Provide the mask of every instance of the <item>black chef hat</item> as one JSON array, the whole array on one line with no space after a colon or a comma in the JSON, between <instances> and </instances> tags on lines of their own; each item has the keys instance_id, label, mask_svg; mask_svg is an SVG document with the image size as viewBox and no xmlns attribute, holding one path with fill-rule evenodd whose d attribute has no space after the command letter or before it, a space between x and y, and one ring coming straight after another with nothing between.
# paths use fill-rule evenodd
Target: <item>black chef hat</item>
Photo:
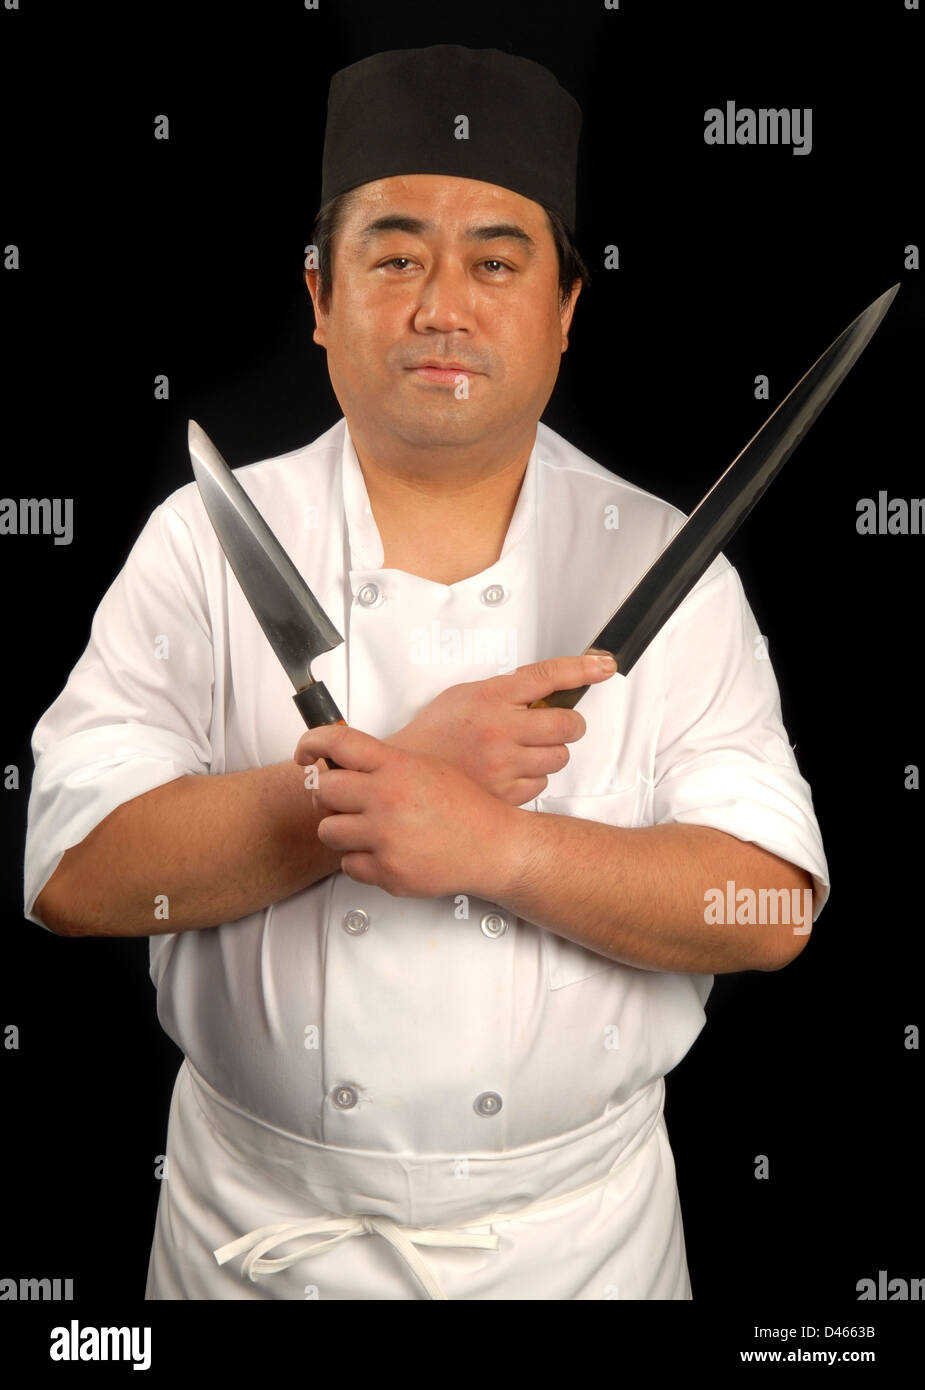
<instances>
[{"instance_id":1,"label":"black chef hat","mask_svg":"<svg viewBox=\"0 0 925 1390\"><path fill-rule=\"evenodd\" d=\"M576 101L546 68L533 61L492 48L478 50L456 45L382 51L335 72L330 85L322 167L322 204L361 184L402 174L444 174L498 184L556 211L575 234L577 152L582 113ZM459 115L468 118L468 139L457 138Z\"/></svg>"}]
</instances>

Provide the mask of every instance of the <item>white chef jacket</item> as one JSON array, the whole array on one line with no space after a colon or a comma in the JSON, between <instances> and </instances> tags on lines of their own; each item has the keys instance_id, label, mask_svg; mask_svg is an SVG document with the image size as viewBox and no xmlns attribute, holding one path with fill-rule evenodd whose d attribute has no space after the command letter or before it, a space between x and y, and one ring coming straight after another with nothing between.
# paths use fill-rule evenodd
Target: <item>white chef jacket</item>
<instances>
[{"instance_id":1,"label":"white chef jacket","mask_svg":"<svg viewBox=\"0 0 925 1390\"><path fill-rule=\"evenodd\" d=\"M399 899L338 872L262 911L216 927L150 937L150 968L161 1024L182 1050L200 1093L319 1155L352 1155L403 1156L478 1156L488 1173L505 1157L565 1152L609 1117L660 1110L664 1080L700 1032L713 976L642 970L614 962L478 898ZM382 566L384 550L344 418L311 444L236 473L345 641L312 663L350 725L382 738L400 728L446 687L584 649L684 520L681 511L603 468L541 422L500 557L489 569L448 586ZM185 774L225 773L289 760L304 728L288 681L225 560L193 481L157 506L94 616L89 643L62 691L36 725L25 861L25 913L40 926L32 906L62 856L118 805ZM630 672L590 688L580 705L588 730L530 809L636 828L671 821L712 826L781 856L812 874L815 922L829 894L828 871L809 786L799 771L782 724L777 683L737 573L720 554ZM366 1174L361 1182L365 1210L420 1221L420 1194ZM570 1189L566 1173L547 1190L539 1177L522 1190L524 1199ZM337 1211L336 1176L316 1210ZM455 1215L479 1215L474 1201Z\"/></svg>"}]
</instances>

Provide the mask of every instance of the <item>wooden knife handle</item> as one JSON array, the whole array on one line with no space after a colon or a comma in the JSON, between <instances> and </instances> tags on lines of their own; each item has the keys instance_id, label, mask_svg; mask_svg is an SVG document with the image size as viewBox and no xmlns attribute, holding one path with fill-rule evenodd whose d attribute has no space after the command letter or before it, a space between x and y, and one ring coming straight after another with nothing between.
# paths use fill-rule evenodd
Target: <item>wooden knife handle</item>
<instances>
[{"instance_id":1,"label":"wooden knife handle","mask_svg":"<svg viewBox=\"0 0 925 1390\"><path fill-rule=\"evenodd\" d=\"M309 730L322 726L341 724L347 726L345 721L323 681L316 681L294 694L293 699ZM331 770L341 770L339 765L329 757L325 757L325 761Z\"/></svg>"},{"instance_id":2,"label":"wooden knife handle","mask_svg":"<svg viewBox=\"0 0 925 1390\"><path fill-rule=\"evenodd\" d=\"M577 702L588 690L590 686L581 686L568 691L554 692L548 697L539 699L531 703L528 708L533 709L557 707L573 708Z\"/></svg>"}]
</instances>

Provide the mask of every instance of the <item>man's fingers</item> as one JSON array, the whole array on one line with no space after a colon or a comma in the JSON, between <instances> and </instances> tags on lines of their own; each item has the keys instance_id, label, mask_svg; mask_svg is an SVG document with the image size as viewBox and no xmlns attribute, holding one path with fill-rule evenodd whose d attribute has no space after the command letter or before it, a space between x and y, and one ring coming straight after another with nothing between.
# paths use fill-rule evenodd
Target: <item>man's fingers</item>
<instances>
[{"instance_id":1,"label":"man's fingers","mask_svg":"<svg viewBox=\"0 0 925 1390\"><path fill-rule=\"evenodd\" d=\"M319 780L319 785L312 789L313 806L328 813L343 813L362 814L366 812L368 801L368 792L365 780L353 776L347 777L338 776L338 772L346 769L331 770L331 775Z\"/></svg>"},{"instance_id":2,"label":"man's fingers","mask_svg":"<svg viewBox=\"0 0 925 1390\"><path fill-rule=\"evenodd\" d=\"M519 780L539 779L545 782L547 777L565 768L570 760L570 756L562 741L549 740L543 744L537 743L532 734L530 744L521 744L517 764Z\"/></svg>"},{"instance_id":3,"label":"man's fingers","mask_svg":"<svg viewBox=\"0 0 925 1390\"><path fill-rule=\"evenodd\" d=\"M321 843L336 853L367 851L370 847L370 829L368 820L364 815L336 814L322 819L319 823L317 834Z\"/></svg>"},{"instance_id":4,"label":"man's fingers","mask_svg":"<svg viewBox=\"0 0 925 1390\"><path fill-rule=\"evenodd\" d=\"M299 740L294 755L294 761L302 765L312 764L320 757L330 756L343 770L371 772L376 770L391 757L399 756L399 751L390 747L371 735L342 724L323 725L306 732Z\"/></svg>"},{"instance_id":5,"label":"man's fingers","mask_svg":"<svg viewBox=\"0 0 925 1390\"><path fill-rule=\"evenodd\" d=\"M572 689L600 681L615 673L615 666L603 667L597 654L588 653L580 656L551 658L521 667L512 672L494 679L503 697L514 703L527 705L556 691Z\"/></svg>"},{"instance_id":6,"label":"man's fingers","mask_svg":"<svg viewBox=\"0 0 925 1390\"><path fill-rule=\"evenodd\" d=\"M537 710L526 709L514 712L515 728L518 741L522 747L544 748L576 742L584 736L588 727L580 711L550 707Z\"/></svg>"}]
</instances>

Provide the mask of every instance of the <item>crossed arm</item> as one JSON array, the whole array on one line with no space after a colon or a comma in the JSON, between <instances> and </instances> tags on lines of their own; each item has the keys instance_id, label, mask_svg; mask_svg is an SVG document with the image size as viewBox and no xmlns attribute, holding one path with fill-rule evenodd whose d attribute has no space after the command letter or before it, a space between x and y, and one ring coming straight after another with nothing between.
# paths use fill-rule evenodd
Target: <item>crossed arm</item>
<instances>
[{"instance_id":1,"label":"crossed arm","mask_svg":"<svg viewBox=\"0 0 925 1390\"><path fill-rule=\"evenodd\" d=\"M318 824L318 840L343 854L343 872L398 896L439 896L460 891L482 896L526 920L624 964L651 970L694 973L722 973L749 969L778 970L791 961L804 946L812 924L812 881L807 871L751 843L710 827L673 823L628 829L570 816L524 810L495 799L448 762L398 750L360 731L331 725L302 735L295 757L303 765L330 752L343 770L323 774L316 797L329 815Z\"/></svg>"},{"instance_id":2,"label":"crossed arm","mask_svg":"<svg viewBox=\"0 0 925 1390\"><path fill-rule=\"evenodd\" d=\"M566 816L513 811L521 820L512 831L508 876L500 875L492 900L521 917L615 960L649 970L713 974L751 969L776 970L791 962L807 942L812 920L812 879L803 869L750 843L709 827L676 823L640 828L624 828ZM729 911L744 888L754 893L755 917L774 917L774 922L748 921L748 894L740 896L734 914Z\"/></svg>"},{"instance_id":3,"label":"crossed arm","mask_svg":"<svg viewBox=\"0 0 925 1390\"><path fill-rule=\"evenodd\" d=\"M463 888L509 909L512 913L611 958L643 969L697 973L780 969L797 955L808 939L811 911L794 933L794 910L776 925L711 919L704 894L734 885L734 892L781 889L804 910L811 901L811 880L804 870L748 842L711 828L673 823L641 828L623 828L572 817L525 811L489 796L446 764L414 758L390 765L386 778L351 779L353 790L327 792L324 805L314 805L304 786L306 755L301 767L292 762L238 773L183 777L122 804L66 854L34 905L37 916L53 930L69 935L147 935L207 927L239 919L307 887L342 866L345 855L351 875L403 896L440 896ZM316 742L338 739L337 759L363 765L363 749L374 745L377 760L390 754L386 745L354 730L327 730L304 736ZM331 815L333 804L360 795L366 815ZM170 898L170 920L160 920L153 908L159 894ZM421 783L432 779L436 784L424 795Z\"/></svg>"}]
</instances>

